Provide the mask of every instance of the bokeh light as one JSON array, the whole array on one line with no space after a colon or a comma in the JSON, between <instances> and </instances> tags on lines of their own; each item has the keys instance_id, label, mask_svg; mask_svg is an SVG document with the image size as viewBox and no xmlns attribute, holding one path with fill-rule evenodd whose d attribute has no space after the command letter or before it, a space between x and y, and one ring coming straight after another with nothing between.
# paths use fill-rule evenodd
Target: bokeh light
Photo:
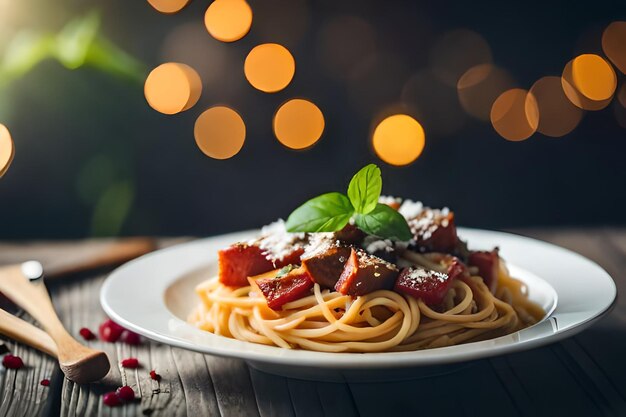
<instances>
[{"instance_id":1,"label":"bokeh light","mask_svg":"<svg viewBox=\"0 0 626 417\"><path fill-rule=\"evenodd\" d=\"M560 137L567 134L576 128L583 116L583 111L571 103L563 91L560 77L554 76L547 76L541 78L531 87L530 92L536 100L537 106L539 113L539 120L537 131L547 136L554 137Z\"/></svg>"},{"instance_id":2,"label":"bokeh light","mask_svg":"<svg viewBox=\"0 0 626 417\"><path fill-rule=\"evenodd\" d=\"M208 8L205 14L205 25L209 33L216 39L223 42L234 42L244 37L249 31L252 23L253 13L248 3L243 0L215 0Z\"/></svg>"},{"instance_id":3,"label":"bokeh light","mask_svg":"<svg viewBox=\"0 0 626 417\"><path fill-rule=\"evenodd\" d=\"M463 126L467 117L459 103L456 89L445 84L440 80L427 68L414 74L405 84L402 90L402 102L410 107L417 118L430 135L440 135L444 136L452 134L460 130Z\"/></svg>"},{"instance_id":4,"label":"bokeh light","mask_svg":"<svg viewBox=\"0 0 626 417\"><path fill-rule=\"evenodd\" d=\"M451 86L456 86L461 76L469 69L477 65L484 64L490 64L492 61L491 49L485 39L477 33L466 29L459 29L444 34L432 47L429 58L430 66L434 74L447 84Z\"/></svg>"},{"instance_id":5,"label":"bokeh light","mask_svg":"<svg viewBox=\"0 0 626 417\"><path fill-rule=\"evenodd\" d=\"M602 37L602 49L606 55L611 61L622 73L626 74L626 22L622 21L617 21L610 24L604 31Z\"/></svg>"},{"instance_id":6,"label":"bokeh light","mask_svg":"<svg viewBox=\"0 0 626 417\"><path fill-rule=\"evenodd\" d=\"M503 92L515 86L512 77L504 70L490 64L480 64L469 69L459 79L457 85L457 92L460 104L467 113L474 117L485 121L489 121L492 106L497 97Z\"/></svg>"},{"instance_id":7,"label":"bokeh light","mask_svg":"<svg viewBox=\"0 0 626 417\"><path fill-rule=\"evenodd\" d=\"M223 106L215 106L203 112L196 120L194 128L194 134L197 145L204 154L212 158L219 159L227 159L232 157L238 153L244 145L246 133L245 123L239 114L231 108Z\"/></svg>"},{"instance_id":8,"label":"bokeh light","mask_svg":"<svg viewBox=\"0 0 626 417\"><path fill-rule=\"evenodd\" d=\"M406 114L395 114L384 119L377 125L373 133L372 140L372 144L377 156L385 162L392 165L401 166L409 164L417 159L421 154L425 145L425 135L424 130L418 121Z\"/></svg>"},{"instance_id":9,"label":"bokeh light","mask_svg":"<svg viewBox=\"0 0 626 417\"><path fill-rule=\"evenodd\" d=\"M170 14L177 13L190 3L190 0L147 0L150 5L155 9L160 12L166 14Z\"/></svg>"},{"instance_id":10,"label":"bokeh light","mask_svg":"<svg viewBox=\"0 0 626 417\"><path fill-rule=\"evenodd\" d=\"M2 124L0 124L0 178L6 173L13 159L14 155L14 145L10 133L6 127Z\"/></svg>"},{"instance_id":11,"label":"bokeh light","mask_svg":"<svg viewBox=\"0 0 626 417\"><path fill-rule=\"evenodd\" d=\"M506 91L499 96L493 104L490 116L493 127L502 137L510 141L522 141L530 137L537 129L539 121L539 113L537 103L533 95L523 89L515 88Z\"/></svg>"},{"instance_id":12,"label":"bokeh light","mask_svg":"<svg viewBox=\"0 0 626 417\"><path fill-rule=\"evenodd\" d=\"M273 43L268 43L256 46L250 52L246 58L244 65L244 72L247 79L253 87L265 92L271 93L279 91L285 88L292 81L295 71L295 60L289 51L284 46Z\"/></svg>"},{"instance_id":13,"label":"bokeh light","mask_svg":"<svg viewBox=\"0 0 626 417\"><path fill-rule=\"evenodd\" d=\"M572 78L574 85L580 93L591 100L598 101L609 99L613 96L617 83L616 75L611 65L603 58L594 54L584 54L575 58L572 62Z\"/></svg>"},{"instance_id":14,"label":"bokeh light","mask_svg":"<svg viewBox=\"0 0 626 417\"><path fill-rule=\"evenodd\" d=\"M292 149L304 149L309 147L316 143L320 138L324 130L325 122L323 114L319 108L310 101L303 99L291 99L280 106L274 117L273 124L273 128L276 138L285 146Z\"/></svg>"},{"instance_id":15,"label":"bokeh light","mask_svg":"<svg viewBox=\"0 0 626 417\"><path fill-rule=\"evenodd\" d=\"M561 78L561 82L563 90L568 99L576 106L585 110L595 111L600 110L608 106L611 100L611 97L603 100L595 100L591 99L579 91L574 80L573 71L573 66L574 60L570 60L565 66ZM589 85L595 85L596 81L589 81ZM583 75L584 71L579 73L579 79ZM589 87L593 89L598 87Z\"/></svg>"},{"instance_id":16,"label":"bokeh light","mask_svg":"<svg viewBox=\"0 0 626 417\"><path fill-rule=\"evenodd\" d=\"M317 54L320 63L329 74L338 79L349 79L359 64L376 53L376 36L373 26L363 19L355 16L337 16L326 21L320 30L318 40L318 49Z\"/></svg>"},{"instance_id":17,"label":"bokeh light","mask_svg":"<svg viewBox=\"0 0 626 417\"><path fill-rule=\"evenodd\" d=\"M170 115L174 114L187 110L197 103L202 91L202 84L199 76L195 70L187 65L179 63L165 63L152 70L145 81L144 90L146 99L152 108L162 113Z\"/></svg>"}]
</instances>

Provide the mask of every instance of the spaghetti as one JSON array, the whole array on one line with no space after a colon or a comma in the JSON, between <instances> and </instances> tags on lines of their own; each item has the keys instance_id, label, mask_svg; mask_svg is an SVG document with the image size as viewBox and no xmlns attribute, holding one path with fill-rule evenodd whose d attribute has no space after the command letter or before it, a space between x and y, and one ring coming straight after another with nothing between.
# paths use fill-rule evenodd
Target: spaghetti
<instances>
[{"instance_id":1,"label":"spaghetti","mask_svg":"<svg viewBox=\"0 0 626 417\"><path fill-rule=\"evenodd\" d=\"M278 312L269 308L265 298L252 286L234 288L221 284L216 276L197 287L197 292L202 301L190 316L189 321L201 329L223 336L260 344L325 352L370 352L415 350L447 346L488 339L508 334L533 324L540 320L545 314L541 308L528 299L526 286L520 281L510 276L504 262L500 262L497 290L494 295L480 276L474 275L467 278L454 280L441 304L435 307L427 305L423 300L388 290L380 290L356 297L321 288L319 284L314 284L311 294L287 303ZM436 268L437 264L420 254L411 253L407 256L413 264Z\"/></svg>"}]
</instances>

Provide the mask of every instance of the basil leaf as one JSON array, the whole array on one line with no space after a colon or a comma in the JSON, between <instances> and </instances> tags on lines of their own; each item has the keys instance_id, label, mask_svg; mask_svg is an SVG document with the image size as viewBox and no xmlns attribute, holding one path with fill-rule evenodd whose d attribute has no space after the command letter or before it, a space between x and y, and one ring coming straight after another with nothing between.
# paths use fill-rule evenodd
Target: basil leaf
<instances>
[{"instance_id":1,"label":"basil leaf","mask_svg":"<svg viewBox=\"0 0 626 417\"><path fill-rule=\"evenodd\" d=\"M363 214L367 214L376 208L382 189L382 181L380 168L373 164L369 164L356 173L353 177L349 185L347 194L354 208L356 213Z\"/></svg>"},{"instance_id":2,"label":"basil leaf","mask_svg":"<svg viewBox=\"0 0 626 417\"><path fill-rule=\"evenodd\" d=\"M287 232L333 232L341 229L347 224L354 212L354 208L347 197L341 193L331 192L314 198L308 201L291 213L286 223Z\"/></svg>"},{"instance_id":3,"label":"basil leaf","mask_svg":"<svg viewBox=\"0 0 626 417\"><path fill-rule=\"evenodd\" d=\"M377 204L374 210L369 213L364 215L358 214L355 219L358 227L367 233L375 235L380 237L385 238L403 241L408 241L413 237L406 220L402 215L392 208L383 204Z\"/></svg>"}]
</instances>

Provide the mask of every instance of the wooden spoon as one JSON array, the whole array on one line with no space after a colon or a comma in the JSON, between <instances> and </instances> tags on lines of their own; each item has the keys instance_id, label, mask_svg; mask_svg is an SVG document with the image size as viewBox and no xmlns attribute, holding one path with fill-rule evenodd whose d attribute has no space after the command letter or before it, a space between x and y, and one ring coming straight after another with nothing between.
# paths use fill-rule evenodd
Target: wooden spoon
<instances>
[{"instance_id":1,"label":"wooden spoon","mask_svg":"<svg viewBox=\"0 0 626 417\"><path fill-rule=\"evenodd\" d=\"M35 261L30 261L23 264L0 268L0 291L25 310L41 324L57 346L60 367L68 379L78 383L94 382L102 378L108 373L110 366L108 358L104 352L86 347L74 339L65 329L57 316L48 293L43 282L43 269L40 263Z\"/></svg>"},{"instance_id":2,"label":"wooden spoon","mask_svg":"<svg viewBox=\"0 0 626 417\"><path fill-rule=\"evenodd\" d=\"M41 351L55 358L58 356L57 346L50 336L44 331L28 322L0 309L0 334L4 335L16 341L32 347Z\"/></svg>"}]
</instances>

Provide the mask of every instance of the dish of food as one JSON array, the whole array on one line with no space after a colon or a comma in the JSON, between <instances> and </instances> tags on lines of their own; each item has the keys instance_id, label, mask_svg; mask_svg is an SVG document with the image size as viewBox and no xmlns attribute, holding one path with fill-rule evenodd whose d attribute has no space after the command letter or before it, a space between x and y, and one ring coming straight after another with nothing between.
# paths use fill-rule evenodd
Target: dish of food
<instances>
[{"instance_id":1,"label":"dish of food","mask_svg":"<svg viewBox=\"0 0 626 417\"><path fill-rule=\"evenodd\" d=\"M264 229L202 239L154 252L121 266L109 276L101 289L101 303L106 313L118 323L149 338L178 347L216 355L239 358L264 371L302 378L333 380L369 380L411 377L425 366L447 364L521 350L552 342L584 329L608 311L616 296L615 284L602 268L580 255L547 243L507 233L456 228L451 211L426 209L413 202L401 209L396 200L376 197L374 209L398 213L411 235L407 240L401 224L366 217L367 205L345 205L345 200L333 195L343 213L317 222L297 213ZM318 260L330 248L345 251L336 282L322 282L314 267L323 271L327 264ZM414 233L420 221L412 222L415 213L441 220L438 233L433 233L419 245ZM262 270L249 269L244 262L228 263L228 253L243 254L256 247L258 264L265 260ZM337 231L295 231L303 219L318 228L333 226ZM267 262L265 249L283 254L281 263ZM454 236L454 242L444 251L438 245L447 240L435 236ZM381 283L366 282L383 268ZM359 237L351 242L341 234L350 231ZM237 279L239 283L226 285L223 279ZM318 204L316 213L330 214ZM299 247L290 255L288 248ZM363 274L371 267L376 272Z\"/></svg>"},{"instance_id":2,"label":"dish of food","mask_svg":"<svg viewBox=\"0 0 626 417\"><path fill-rule=\"evenodd\" d=\"M396 242L365 237L349 243L337 236L354 234L352 225L337 233L319 233L306 236L288 234L284 228L284 223L279 221L266 229L261 239L237 243L219 251L218 275L199 285L196 290L202 301L189 318L190 323L215 334L261 344L330 352L370 352L411 350L447 346L505 335L537 323L546 315L543 308L527 298L527 285L511 276L496 250L467 252L463 261L452 255L440 252L421 253L406 247L399 256ZM290 241L285 257L267 261L271 248L264 252L264 241ZM457 236L451 211L448 226L436 230ZM438 220L442 217L441 211L425 209L422 214ZM288 265L275 269L276 263Z\"/></svg>"},{"instance_id":3,"label":"dish of food","mask_svg":"<svg viewBox=\"0 0 626 417\"><path fill-rule=\"evenodd\" d=\"M218 252L218 275L199 285L196 290L202 302L189 318L189 322L206 331L240 340L291 349L296 348L325 352L373 352L413 350L447 346L487 339L509 334L535 324L546 315L542 307L529 300L527 285L511 276L497 249L473 251L457 236L454 213L447 209L432 209L414 201L381 196L380 169L370 164L354 176L348 189L354 189L363 177L363 184L356 197L325 194L321 198L349 201L338 204L359 212L336 223L327 222L321 226L314 224L320 213L300 213L322 205L319 197L308 202L292 214L286 223L280 220L262 229L261 237L245 242L237 242ZM398 222L392 229L368 233L369 225L356 217L377 210L385 215L384 222ZM376 201L368 206L360 201L361 196ZM373 183L376 190L368 194Z\"/></svg>"}]
</instances>

